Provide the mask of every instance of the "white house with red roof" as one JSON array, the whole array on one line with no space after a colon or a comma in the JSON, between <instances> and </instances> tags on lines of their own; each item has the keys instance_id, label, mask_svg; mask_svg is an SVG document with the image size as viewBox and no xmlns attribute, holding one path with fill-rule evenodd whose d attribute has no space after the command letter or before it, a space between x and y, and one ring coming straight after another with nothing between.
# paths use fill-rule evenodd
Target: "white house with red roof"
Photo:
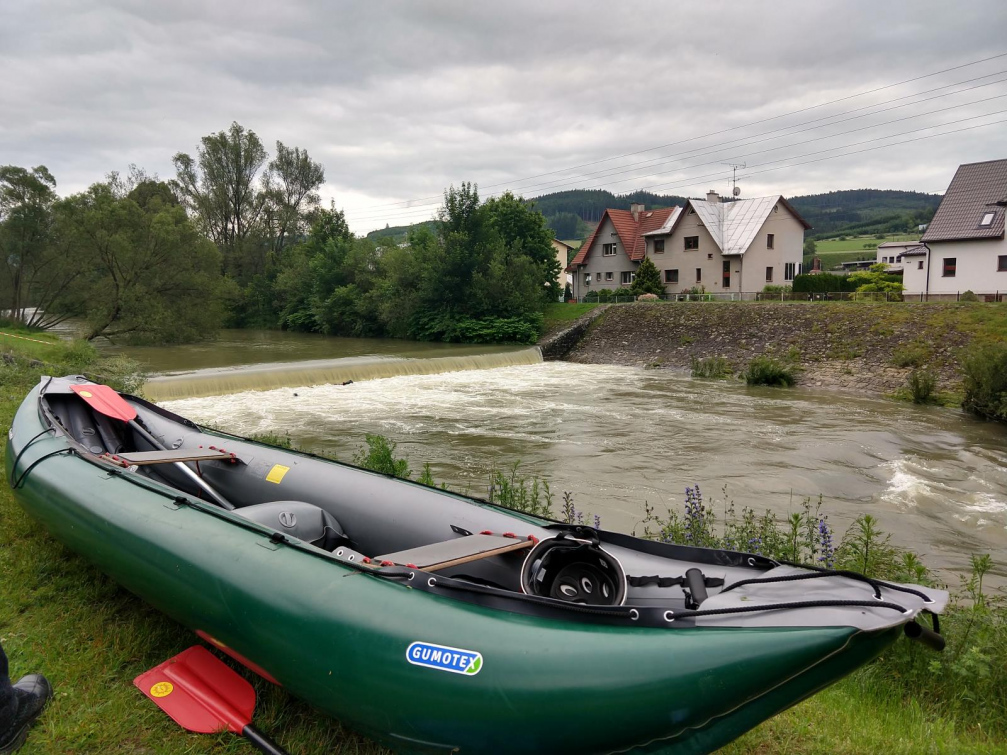
<instances>
[{"instance_id":1,"label":"white house with red roof","mask_svg":"<svg viewBox=\"0 0 1007 755\"><path fill-rule=\"evenodd\" d=\"M630 286L634 277L636 268L645 256L650 257L661 273L667 293L685 292L694 289L720 293L759 292L767 285L788 285L801 270L804 231L810 227L782 195L724 202L716 192L708 192L706 200L689 200L685 207L646 211L643 205L633 204L630 211L607 209L598 227L581 248L568 269L574 276L574 295L581 299L593 290Z\"/></svg>"}]
</instances>

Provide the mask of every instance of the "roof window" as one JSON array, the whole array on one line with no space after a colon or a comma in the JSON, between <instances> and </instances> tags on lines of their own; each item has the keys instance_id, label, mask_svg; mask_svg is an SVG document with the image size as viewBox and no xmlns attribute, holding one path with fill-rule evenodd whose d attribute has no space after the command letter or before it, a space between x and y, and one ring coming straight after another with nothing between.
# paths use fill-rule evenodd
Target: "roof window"
<instances>
[{"instance_id":1,"label":"roof window","mask_svg":"<svg viewBox=\"0 0 1007 755\"><path fill-rule=\"evenodd\" d=\"M995 212L986 212L982 217L979 223L979 227L986 227L991 226L993 220L995 216Z\"/></svg>"}]
</instances>

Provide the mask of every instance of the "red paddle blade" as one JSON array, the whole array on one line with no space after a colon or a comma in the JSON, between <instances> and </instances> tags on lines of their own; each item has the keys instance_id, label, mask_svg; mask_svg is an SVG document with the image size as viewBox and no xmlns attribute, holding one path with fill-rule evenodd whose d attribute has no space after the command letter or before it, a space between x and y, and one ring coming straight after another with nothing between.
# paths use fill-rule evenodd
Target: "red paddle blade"
<instances>
[{"instance_id":1,"label":"red paddle blade","mask_svg":"<svg viewBox=\"0 0 1007 755\"><path fill-rule=\"evenodd\" d=\"M256 699L254 690L248 682L202 646L193 646L158 666L136 677L134 684L177 723L187 730L199 733L212 733L226 729L240 735L251 720Z\"/></svg>"},{"instance_id":2,"label":"red paddle blade","mask_svg":"<svg viewBox=\"0 0 1007 755\"><path fill-rule=\"evenodd\" d=\"M85 385L70 385L71 389L94 409L103 415L129 422L137 417L137 411L113 389L109 386L101 384L87 384Z\"/></svg>"}]
</instances>

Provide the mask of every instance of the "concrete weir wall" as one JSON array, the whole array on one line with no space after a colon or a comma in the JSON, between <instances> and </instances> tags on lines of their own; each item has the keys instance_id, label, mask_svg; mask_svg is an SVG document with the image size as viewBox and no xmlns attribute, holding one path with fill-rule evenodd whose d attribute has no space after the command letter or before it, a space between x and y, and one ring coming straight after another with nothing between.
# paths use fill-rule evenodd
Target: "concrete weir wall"
<instances>
[{"instance_id":1,"label":"concrete weir wall","mask_svg":"<svg viewBox=\"0 0 1007 755\"><path fill-rule=\"evenodd\" d=\"M563 360L584 336L590 327L604 312L611 305L600 305L575 321L569 326L546 337L539 345L544 360L549 361Z\"/></svg>"},{"instance_id":2,"label":"concrete weir wall","mask_svg":"<svg viewBox=\"0 0 1007 755\"><path fill-rule=\"evenodd\" d=\"M587 325L558 334L555 353L572 362L678 369L689 369L692 358L724 357L736 371L742 371L753 357L765 353L800 366L799 382L804 385L881 394L890 393L904 386L911 367L898 367L899 355L909 350L925 353L925 365L936 373L940 390L954 390L960 385L959 351L971 341L976 327L968 307L1001 306L934 303L760 303L700 302L692 303L639 303L609 306L602 321L588 331ZM1007 306L999 316L1007 317Z\"/></svg>"}]
</instances>

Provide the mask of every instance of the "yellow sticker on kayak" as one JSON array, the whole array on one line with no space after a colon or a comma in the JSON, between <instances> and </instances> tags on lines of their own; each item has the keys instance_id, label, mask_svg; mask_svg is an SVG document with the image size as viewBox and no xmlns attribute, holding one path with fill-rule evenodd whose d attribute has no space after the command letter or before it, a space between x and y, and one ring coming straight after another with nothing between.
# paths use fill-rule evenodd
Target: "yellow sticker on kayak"
<instances>
[{"instance_id":1,"label":"yellow sticker on kayak","mask_svg":"<svg viewBox=\"0 0 1007 755\"><path fill-rule=\"evenodd\" d=\"M94 395L90 392L85 390L81 390L78 395L84 398L90 398Z\"/></svg>"},{"instance_id":2,"label":"yellow sticker on kayak","mask_svg":"<svg viewBox=\"0 0 1007 755\"><path fill-rule=\"evenodd\" d=\"M169 682L159 682L150 687L150 695L157 698L165 697L173 692L173 685Z\"/></svg>"},{"instance_id":3,"label":"yellow sticker on kayak","mask_svg":"<svg viewBox=\"0 0 1007 755\"><path fill-rule=\"evenodd\" d=\"M287 472L289 471L290 467L278 464L272 467L268 473L265 479L270 482L278 484L281 482Z\"/></svg>"}]
</instances>

